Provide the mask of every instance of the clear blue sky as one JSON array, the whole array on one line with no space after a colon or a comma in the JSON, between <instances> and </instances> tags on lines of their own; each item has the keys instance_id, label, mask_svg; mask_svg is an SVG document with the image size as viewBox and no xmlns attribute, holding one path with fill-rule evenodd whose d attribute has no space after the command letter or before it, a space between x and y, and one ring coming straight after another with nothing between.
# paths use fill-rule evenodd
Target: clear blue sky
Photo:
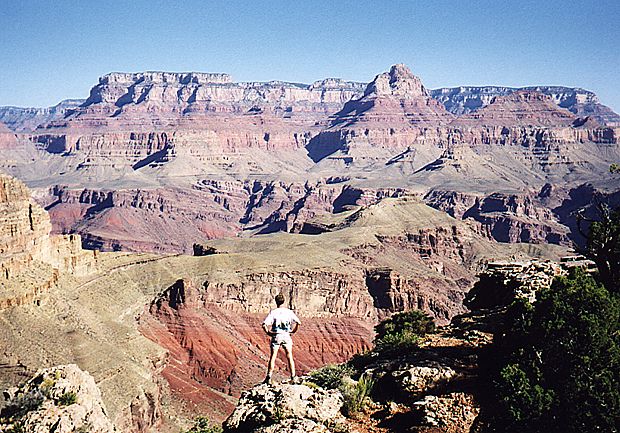
<instances>
[{"instance_id":1,"label":"clear blue sky","mask_svg":"<svg viewBox=\"0 0 620 433\"><path fill-rule=\"evenodd\" d=\"M67 98L86 97L99 76L111 71L140 71L149 70L227 72L237 81L279 80L309 82L329 76L367 82L394 63L406 63L430 87L466 85L556 85L579 86L595 91L604 103L620 112L620 0L480 1L411 0L247 1L69 0L0 0L0 105L48 106Z\"/></svg>"}]
</instances>

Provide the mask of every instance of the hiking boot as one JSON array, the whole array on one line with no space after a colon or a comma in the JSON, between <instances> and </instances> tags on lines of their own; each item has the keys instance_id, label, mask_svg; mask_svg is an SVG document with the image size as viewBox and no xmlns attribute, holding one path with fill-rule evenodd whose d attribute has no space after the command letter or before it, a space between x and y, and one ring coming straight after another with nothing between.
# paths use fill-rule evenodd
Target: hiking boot
<instances>
[{"instance_id":1,"label":"hiking boot","mask_svg":"<svg viewBox=\"0 0 620 433\"><path fill-rule=\"evenodd\" d=\"M283 384L293 384L298 385L302 383L302 379L300 377L296 376L292 377L283 381Z\"/></svg>"}]
</instances>

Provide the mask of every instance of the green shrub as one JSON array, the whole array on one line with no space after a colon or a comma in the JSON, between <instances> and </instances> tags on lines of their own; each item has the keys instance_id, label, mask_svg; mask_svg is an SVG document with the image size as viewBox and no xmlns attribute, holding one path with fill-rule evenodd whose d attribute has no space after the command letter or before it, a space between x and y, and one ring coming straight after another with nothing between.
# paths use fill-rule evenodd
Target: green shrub
<instances>
[{"instance_id":1,"label":"green shrub","mask_svg":"<svg viewBox=\"0 0 620 433\"><path fill-rule=\"evenodd\" d=\"M326 389L340 389L344 377L349 377L354 373L354 369L346 364L329 364L317 370L313 371L309 374L309 381L314 383L319 386Z\"/></svg>"},{"instance_id":2,"label":"green shrub","mask_svg":"<svg viewBox=\"0 0 620 433\"><path fill-rule=\"evenodd\" d=\"M18 421L13 423L11 427L4 431L7 433L25 433L25 431L26 431L24 426L23 421Z\"/></svg>"},{"instance_id":3,"label":"green shrub","mask_svg":"<svg viewBox=\"0 0 620 433\"><path fill-rule=\"evenodd\" d=\"M39 388L43 394L44 395L48 398L50 398L50 394L52 389L55 385L56 381L50 377L45 377L42 382L39 386Z\"/></svg>"},{"instance_id":4,"label":"green shrub","mask_svg":"<svg viewBox=\"0 0 620 433\"><path fill-rule=\"evenodd\" d=\"M194 425L188 430L184 432L183 431L180 433L221 433L223 428L219 425L215 425L211 426L208 417L202 417L197 417L194 421Z\"/></svg>"},{"instance_id":5,"label":"green shrub","mask_svg":"<svg viewBox=\"0 0 620 433\"><path fill-rule=\"evenodd\" d=\"M495 334L492 355L493 385L498 409L493 422L499 431L558 432L583 432L587 431L614 432L620 431L620 320L620 301L584 271L578 269L572 271L569 277L557 277L550 288L541 290L534 306L522 301L514 303L507 311L503 329Z\"/></svg>"},{"instance_id":6,"label":"green shrub","mask_svg":"<svg viewBox=\"0 0 620 433\"><path fill-rule=\"evenodd\" d=\"M57 403L62 406L67 406L78 403L77 402L77 396L75 392L66 392L57 399Z\"/></svg>"},{"instance_id":7,"label":"green shrub","mask_svg":"<svg viewBox=\"0 0 620 433\"><path fill-rule=\"evenodd\" d=\"M362 375L358 381L354 383L343 382L340 389L344 399L343 411L346 416L351 417L356 415L364 410L370 397L374 384L374 380L367 375Z\"/></svg>"},{"instance_id":8,"label":"green shrub","mask_svg":"<svg viewBox=\"0 0 620 433\"><path fill-rule=\"evenodd\" d=\"M354 416L364 409L370 397L374 384L374 379L363 373L357 382L350 377L355 374L355 370L349 364L331 364L323 367L310 373L308 381L312 384L327 389L338 389L344 397L343 412L348 417Z\"/></svg>"},{"instance_id":9,"label":"green shrub","mask_svg":"<svg viewBox=\"0 0 620 433\"><path fill-rule=\"evenodd\" d=\"M419 338L435 330L435 326L431 317L419 310L408 311L397 313L375 326L376 336L374 342L376 351L381 352L405 352L418 347Z\"/></svg>"}]
</instances>

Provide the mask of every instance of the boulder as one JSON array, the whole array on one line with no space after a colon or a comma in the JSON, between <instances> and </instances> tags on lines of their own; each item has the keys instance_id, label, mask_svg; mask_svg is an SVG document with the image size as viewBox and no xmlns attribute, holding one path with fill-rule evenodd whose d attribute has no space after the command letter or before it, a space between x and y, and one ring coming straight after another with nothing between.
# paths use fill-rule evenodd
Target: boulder
<instances>
[{"instance_id":1,"label":"boulder","mask_svg":"<svg viewBox=\"0 0 620 433\"><path fill-rule=\"evenodd\" d=\"M414 410L419 413L421 421L420 426L416 428L416 432L425 432L466 433L470 432L471 427L480 411L479 407L475 404L472 396L464 393L450 393L450 394L439 396L431 395L427 396L422 400L414 403Z\"/></svg>"},{"instance_id":2,"label":"boulder","mask_svg":"<svg viewBox=\"0 0 620 433\"><path fill-rule=\"evenodd\" d=\"M427 365L415 366L396 370L390 373L395 381L406 394L417 394L425 391L429 389L448 382L454 378L457 374L453 369L449 367L436 362L431 362Z\"/></svg>"},{"instance_id":3,"label":"boulder","mask_svg":"<svg viewBox=\"0 0 620 433\"><path fill-rule=\"evenodd\" d=\"M0 431L20 431L26 433L44 433L48 432L63 433L80 431L85 432L111 433L118 431L108 418L105 407L102 401L100 392L92 376L81 370L76 364L70 364L40 370L29 380L20 386L4 392L7 403L1 414L0 423Z\"/></svg>"},{"instance_id":4,"label":"boulder","mask_svg":"<svg viewBox=\"0 0 620 433\"><path fill-rule=\"evenodd\" d=\"M344 423L344 418L340 411L343 405L343 398L340 392L335 390L326 390L319 388L311 388L305 385L273 385L261 384L248 391L243 393L234 411L224 423L224 432L229 433L246 433L253 432L257 433L312 432L329 432L328 426L333 426Z\"/></svg>"}]
</instances>

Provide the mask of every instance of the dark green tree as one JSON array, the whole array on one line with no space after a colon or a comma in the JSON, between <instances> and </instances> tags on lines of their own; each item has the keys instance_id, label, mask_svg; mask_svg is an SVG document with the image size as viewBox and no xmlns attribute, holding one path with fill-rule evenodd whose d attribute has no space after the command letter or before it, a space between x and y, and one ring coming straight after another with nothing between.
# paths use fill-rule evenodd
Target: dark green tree
<instances>
[{"instance_id":1,"label":"dark green tree","mask_svg":"<svg viewBox=\"0 0 620 433\"><path fill-rule=\"evenodd\" d=\"M409 349L417 347L419 337L434 331L435 325L432 318L422 311L416 310L396 313L388 319L384 320L375 326L376 336L374 341L375 349L380 352L394 352L405 351Z\"/></svg>"},{"instance_id":2,"label":"dark green tree","mask_svg":"<svg viewBox=\"0 0 620 433\"><path fill-rule=\"evenodd\" d=\"M506 314L503 329L495 335L493 354L494 363L493 380L498 410L492 423L496 431L561 432L620 432L620 301L582 269L576 269L567 277L558 277L549 289L540 290L534 306L520 300L510 306Z\"/></svg>"},{"instance_id":3,"label":"dark green tree","mask_svg":"<svg viewBox=\"0 0 620 433\"><path fill-rule=\"evenodd\" d=\"M597 206L599 216L596 221L590 221L589 234L586 248L584 254L593 261L594 261L598 269L600 279L607 289L616 293L620 293L620 209L612 209L607 205L602 203Z\"/></svg>"}]
</instances>

